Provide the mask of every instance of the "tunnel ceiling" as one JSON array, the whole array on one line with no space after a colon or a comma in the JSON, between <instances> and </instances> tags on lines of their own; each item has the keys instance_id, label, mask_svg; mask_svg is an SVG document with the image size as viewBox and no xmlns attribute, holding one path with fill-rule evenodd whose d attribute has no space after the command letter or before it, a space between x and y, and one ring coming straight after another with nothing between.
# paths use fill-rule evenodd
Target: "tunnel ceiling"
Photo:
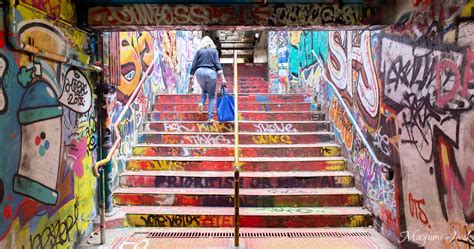
<instances>
[{"instance_id":1,"label":"tunnel ceiling","mask_svg":"<svg viewBox=\"0 0 474 249\"><path fill-rule=\"evenodd\" d=\"M394 1L384 1L383 5L378 1L360 1L355 0L337 1L311 1L307 0L295 1L268 1L263 5L261 0L223 0L216 4L201 4L205 2L217 2L214 0L200 1L200 4L189 4L196 1L183 0L179 1L173 1L173 4L162 4L166 1L152 1L138 0L134 1L122 0L118 1L104 0L77 0L76 5L80 8L78 12L79 22L88 27L95 30L110 31L170 29L200 30L204 29L219 30L247 30L292 28L294 29L309 28L313 29L338 26L351 27L357 26L387 24L390 20L389 16L381 13L381 10L389 10Z\"/></svg>"},{"instance_id":2,"label":"tunnel ceiling","mask_svg":"<svg viewBox=\"0 0 474 249\"><path fill-rule=\"evenodd\" d=\"M281 3L329 3L358 4L369 4L380 3L382 0L343 0L339 1L331 0L219 0L198 0L200 1L192 0L178 0L174 1L164 0L76 0L75 3L78 4L106 5L117 4L168 4L171 2L174 4L250 4Z\"/></svg>"}]
</instances>

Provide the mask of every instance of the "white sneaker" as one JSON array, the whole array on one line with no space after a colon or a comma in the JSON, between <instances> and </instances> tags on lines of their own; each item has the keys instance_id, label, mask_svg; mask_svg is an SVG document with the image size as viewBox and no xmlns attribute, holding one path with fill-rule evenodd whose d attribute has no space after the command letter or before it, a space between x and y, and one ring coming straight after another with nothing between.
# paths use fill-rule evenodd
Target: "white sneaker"
<instances>
[{"instance_id":1,"label":"white sneaker","mask_svg":"<svg viewBox=\"0 0 474 249\"><path fill-rule=\"evenodd\" d=\"M198 105L198 112L202 113L203 111L203 103L200 102Z\"/></svg>"},{"instance_id":2,"label":"white sneaker","mask_svg":"<svg viewBox=\"0 0 474 249\"><path fill-rule=\"evenodd\" d=\"M208 123L213 123L217 121L212 118L209 118L208 121Z\"/></svg>"}]
</instances>

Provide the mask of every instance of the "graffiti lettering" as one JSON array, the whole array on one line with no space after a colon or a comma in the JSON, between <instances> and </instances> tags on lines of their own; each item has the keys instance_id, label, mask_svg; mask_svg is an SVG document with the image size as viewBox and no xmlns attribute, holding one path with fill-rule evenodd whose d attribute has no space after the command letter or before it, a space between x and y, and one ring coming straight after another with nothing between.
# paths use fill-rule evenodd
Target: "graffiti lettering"
<instances>
[{"instance_id":1,"label":"graffiti lettering","mask_svg":"<svg viewBox=\"0 0 474 249\"><path fill-rule=\"evenodd\" d=\"M232 132L233 130L233 125L230 123L214 123L210 124L197 124L198 130L200 132Z\"/></svg>"},{"instance_id":2,"label":"graffiti lettering","mask_svg":"<svg viewBox=\"0 0 474 249\"><path fill-rule=\"evenodd\" d=\"M64 81L64 85L62 94L59 101L73 110L80 113L86 113L90 108L92 104L92 94L90 89L88 80L82 72L74 69L70 69L66 74Z\"/></svg>"},{"instance_id":3,"label":"graffiti lettering","mask_svg":"<svg viewBox=\"0 0 474 249\"><path fill-rule=\"evenodd\" d=\"M29 240L31 249L35 248L55 248L59 245L63 245L71 242L71 236L71 232L75 230L78 231L79 229L78 219L79 217L78 203L76 199L74 206L73 214L68 216L62 221L59 220L51 224L43 229L43 231L33 236L31 234ZM25 249L25 246L21 247Z\"/></svg>"},{"instance_id":4,"label":"graffiti lettering","mask_svg":"<svg viewBox=\"0 0 474 249\"><path fill-rule=\"evenodd\" d=\"M202 226L207 227L215 226L222 227L230 227L234 226L234 220L232 216L211 216L207 215L200 218L200 223L201 221Z\"/></svg>"},{"instance_id":5,"label":"graffiti lettering","mask_svg":"<svg viewBox=\"0 0 474 249\"><path fill-rule=\"evenodd\" d=\"M193 215L148 215L146 216L141 216L140 219L144 221L145 225L149 227L181 227L194 226L194 225L198 226L200 225L199 216Z\"/></svg>"},{"instance_id":6,"label":"graffiti lettering","mask_svg":"<svg viewBox=\"0 0 474 249\"><path fill-rule=\"evenodd\" d=\"M282 124L274 123L260 123L256 124L253 124L253 125L257 130L255 131L259 132L272 133L279 132L280 133L294 132L298 132L297 130L293 128L292 124L286 124L280 123Z\"/></svg>"},{"instance_id":7,"label":"graffiti lettering","mask_svg":"<svg viewBox=\"0 0 474 249\"><path fill-rule=\"evenodd\" d=\"M286 135L255 135L257 136L252 136L252 141L257 144L292 144L292 141L290 136Z\"/></svg>"},{"instance_id":8,"label":"graffiti lettering","mask_svg":"<svg viewBox=\"0 0 474 249\"><path fill-rule=\"evenodd\" d=\"M408 196L409 202L410 213L412 217L416 217L416 219L420 220L422 223L429 226L428 222L429 222L428 218L426 214L423 209L423 207L425 204L425 200L423 199L415 199L412 194L410 192Z\"/></svg>"},{"instance_id":9,"label":"graffiti lettering","mask_svg":"<svg viewBox=\"0 0 474 249\"><path fill-rule=\"evenodd\" d=\"M155 170L170 171L175 171L173 170L180 171L184 170L184 162L174 161L165 161L161 160L159 161L151 161L149 164L149 168L151 168Z\"/></svg>"},{"instance_id":10,"label":"graffiti lettering","mask_svg":"<svg viewBox=\"0 0 474 249\"><path fill-rule=\"evenodd\" d=\"M264 6L254 5L249 8L242 8L238 5L172 5L144 4L136 4L131 5L100 7L93 7L88 10L88 23L93 26L117 26L121 25L140 26L179 25L249 25L276 26L325 25L353 25L362 23L376 8L364 5L348 4L268 4Z\"/></svg>"},{"instance_id":11,"label":"graffiti lettering","mask_svg":"<svg viewBox=\"0 0 474 249\"><path fill-rule=\"evenodd\" d=\"M390 139L387 135L384 134L383 136L381 133L381 129L383 128L379 128L379 130L374 134L373 135L374 139L373 144L379 148L381 152L387 156L390 156L391 154Z\"/></svg>"},{"instance_id":12,"label":"graffiti lettering","mask_svg":"<svg viewBox=\"0 0 474 249\"><path fill-rule=\"evenodd\" d=\"M197 144L230 144L232 143L231 139L226 138L224 135L201 134L196 134L198 135L184 136L183 135L183 139L190 142L190 143Z\"/></svg>"},{"instance_id":13,"label":"graffiti lettering","mask_svg":"<svg viewBox=\"0 0 474 249\"><path fill-rule=\"evenodd\" d=\"M341 138L347 149L348 148L352 148L353 142L354 137L352 124L350 120L344 110L342 106L339 102L337 98L334 97L331 101L331 103L329 111L330 120L333 121L335 127L341 134Z\"/></svg>"},{"instance_id":14,"label":"graffiti lettering","mask_svg":"<svg viewBox=\"0 0 474 249\"><path fill-rule=\"evenodd\" d=\"M376 34L375 32L363 31L365 32L353 31L352 34L352 54L351 58L352 76L353 85L356 93L355 98L358 107L361 112L363 119L369 127L375 127L377 126L381 94L380 91L379 81L376 75L376 63L374 62L372 40L372 34Z\"/></svg>"},{"instance_id":15,"label":"graffiti lettering","mask_svg":"<svg viewBox=\"0 0 474 249\"><path fill-rule=\"evenodd\" d=\"M232 178L228 178L218 177L220 178L212 177L184 177L168 176L166 177L156 178L154 186L157 187L167 187L190 188L232 188L233 184Z\"/></svg>"},{"instance_id":16,"label":"graffiti lettering","mask_svg":"<svg viewBox=\"0 0 474 249\"><path fill-rule=\"evenodd\" d=\"M167 132L192 132L195 130L192 128L188 128L183 125L182 125L178 123L165 123L164 126L164 131Z\"/></svg>"}]
</instances>

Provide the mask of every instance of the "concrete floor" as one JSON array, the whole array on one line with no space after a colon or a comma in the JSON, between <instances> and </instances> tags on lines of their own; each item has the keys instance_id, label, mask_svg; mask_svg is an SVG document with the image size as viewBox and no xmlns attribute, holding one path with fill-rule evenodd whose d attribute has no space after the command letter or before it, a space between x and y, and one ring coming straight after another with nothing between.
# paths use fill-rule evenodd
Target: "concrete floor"
<instances>
[{"instance_id":1,"label":"concrete floor","mask_svg":"<svg viewBox=\"0 0 474 249\"><path fill-rule=\"evenodd\" d=\"M286 236L280 237L275 236L271 237L257 236L252 237L248 236L241 238L241 248L270 249L280 248L285 249L296 248L300 249L307 248L359 248L363 249L376 248L386 249L397 248L372 228L349 228L283 229L249 228L245 228L240 231L241 233L280 233L284 232L317 233L329 233L334 236L303 237L297 236L291 238ZM214 234L207 237L193 238L146 238L150 232L188 232L231 233L233 229L198 228L194 229L184 228L133 228L129 227L125 228L106 230L106 245L98 245L100 239L99 235L92 236L82 244L79 248L83 249L88 248L112 248L127 249L164 248L168 249L173 248L188 249L203 248L233 248L233 237L218 236ZM354 236L354 233L363 233L370 236ZM350 232L352 235L343 236L342 233Z\"/></svg>"}]
</instances>

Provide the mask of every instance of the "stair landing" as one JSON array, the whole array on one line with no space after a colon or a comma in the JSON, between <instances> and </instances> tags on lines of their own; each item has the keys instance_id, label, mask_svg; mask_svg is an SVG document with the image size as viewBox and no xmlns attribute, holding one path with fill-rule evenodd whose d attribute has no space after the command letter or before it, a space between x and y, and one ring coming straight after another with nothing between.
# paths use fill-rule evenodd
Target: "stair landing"
<instances>
[{"instance_id":1,"label":"stair landing","mask_svg":"<svg viewBox=\"0 0 474 249\"><path fill-rule=\"evenodd\" d=\"M284 249L327 248L376 249L374 248L393 249L397 248L372 228L295 228L291 229L263 228L240 228L240 244L241 248L252 249L271 249L280 248ZM176 249L233 248L234 241L233 236L234 229L230 228L167 228L163 229L159 228L122 228L122 229L107 230L107 243L102 248L124 249L141 248ZM86 248L100 248L97 245L100 236L94 236L78 247L81 249Z\"/></svg>"}]
</instances>

